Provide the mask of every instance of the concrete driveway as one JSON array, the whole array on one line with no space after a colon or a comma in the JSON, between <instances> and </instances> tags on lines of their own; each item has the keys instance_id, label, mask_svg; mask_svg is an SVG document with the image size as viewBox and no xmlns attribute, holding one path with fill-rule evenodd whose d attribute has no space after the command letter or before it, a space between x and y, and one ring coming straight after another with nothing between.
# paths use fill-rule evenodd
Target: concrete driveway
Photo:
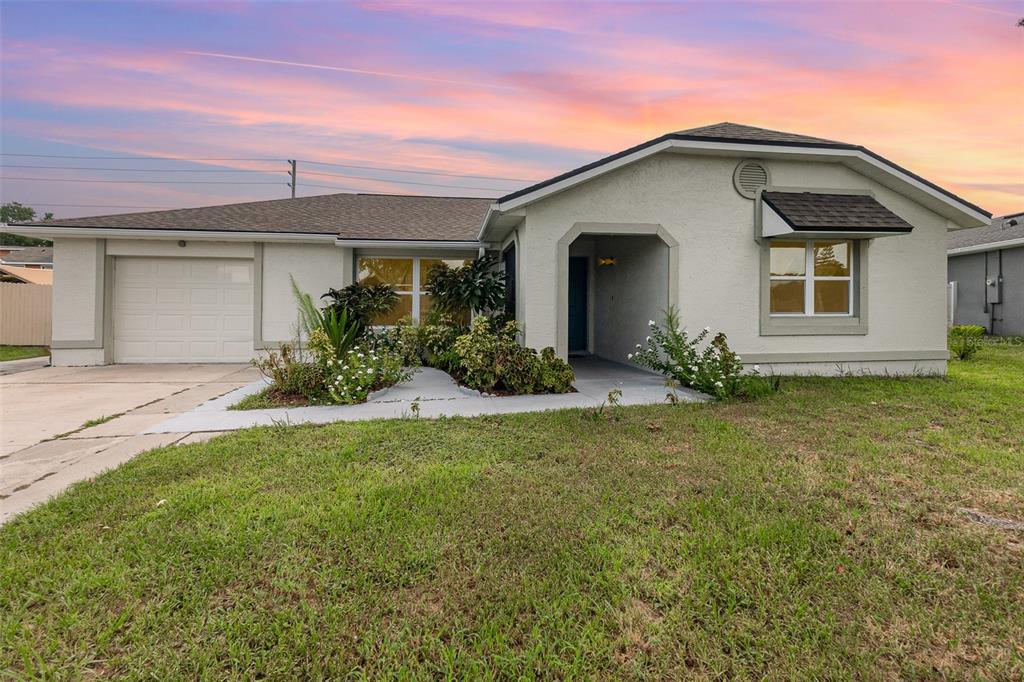
<instances>
[{"instance_id":1,"label":"concrete driveway","mask_svg":"<svg viewBox=\"0 0 1024 682\"><path fill-rule=\"evenodd\" d=\"M121 365L73 368L47 367L0 376L0 523L71 485L127 460L144 450L178 442L191 442L211 435L186 432L143 434L145 430L211 399L251 383L259 377L257 370L243 364L185 364L177 365Z\"/></svg>"}]
</instances>

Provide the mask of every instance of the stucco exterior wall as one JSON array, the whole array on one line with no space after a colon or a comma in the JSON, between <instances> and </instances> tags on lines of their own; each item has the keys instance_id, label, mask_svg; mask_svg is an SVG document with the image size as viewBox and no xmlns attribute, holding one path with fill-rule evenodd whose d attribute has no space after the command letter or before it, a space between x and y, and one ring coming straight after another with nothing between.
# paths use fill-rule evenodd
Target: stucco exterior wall
<instances>
[{"instance_id":1,"label":"stucco exterior wall","mask_svg":"<svg viewBox=\"0 0 1024 682\"><path fill-rule=\"evenodd\" d=\"M118 257L244 258L257 260L254 298L259 326L254 331L254 355L265 346L272 346L294 337L295 305L288 276L292 273L303 290L317 297L331 287L339 287L352 282L352 250L339 248L331 244L287 244L275 243L186 241L184 248L175 240L138 240L55 238L54 327L52 356L54 365L90 365L111 362L113 346L112 330L109 318L110 295Z\"/></svg>"},{"instance_id":2,"label":"stucco exterior wall","mask_svg":"<svg viewBox=\"0 0 1024 682\"><path fill-rule=\"evenodd\" d=\"M881 203L915 226L911 235L875 238L868 249L868 332L863 335L762 336L760 332L760 243L754 239L754 202L738 195L731 180L738 158L664 153L628 166L528 206L519 236L523 257L521 274L525 339L528 346L565 348L558 340L558 274L558 240L580 222L660 224L679 244L678 301L682 323L693 330L707 326L727 333L731 346L750 362L773 363L773 355L828 352L838 361L853 362L870 354L873 365L884 371L885 351L915 352L921 361L942 359L945 351L946 220L914 202L841 165L817 162L766 160L773 186L830 189L870 189Z\"/></svg>"},{"instance_id":3,"label":"stucco exterior wall","mask_svg":"<svg viewBox=\"0 0 1024 682\"><path fill-rule=\"evenodd\" d=\"M596 258L615 257L615 266L597 266L592 269L593 281L592 350L597 355L620 362L627 362L627 355L635 350L635 344L642 341L648 333L648 322L652 319L659 320L668 304L668 275L669 259L667 246L656 236L639 235L635 236L601 236L593 239Z\"/></svg>"},{"instance_id":4,"label":"stucco exterior wall","mask_svg":"<svg viewBox=\"0 0 1024 682\"><path fill-rule=\"evenodd\" d=\"M58 295L54 296L53 341L62 343L89 340L94 340L97 324L97 316L103 313L97 306L98 288L102 286L103 240L89 239L56 239L54 243L54 290Z\"/></svg>"},{"instance_id":5,"label":"stucco exterior wall","mask_svg":"<svg viewBox=\"0 0 1024 682\"><path fill-rule=\"evenodd\" d=\"M949 258L947 279L957 283L957 302L954 318L955 324L971 324L983 326L992 334L1009 336L1024 335L1024 246L1009 249L968 254ZM996 278L1001 271L1003 279L1000 303L986 306L986 278Z\"/></svg>"},{"instance_id":6,"label":"stucco exterior wall","mask_svg":"<svg viewBox=\"0 0 1024 682\"><path fill-rule=\"evenodd\" d=\"M353 281L353 262L352 249L338 247L332 244L296 244L266 243L262 250L262 339L264 344L272 345L294 339L298 320L295 300L291 288L289 276L293 276L300 289L309 294L316 300L330 288L342 288Z\"/></svg>"}]
</instances>

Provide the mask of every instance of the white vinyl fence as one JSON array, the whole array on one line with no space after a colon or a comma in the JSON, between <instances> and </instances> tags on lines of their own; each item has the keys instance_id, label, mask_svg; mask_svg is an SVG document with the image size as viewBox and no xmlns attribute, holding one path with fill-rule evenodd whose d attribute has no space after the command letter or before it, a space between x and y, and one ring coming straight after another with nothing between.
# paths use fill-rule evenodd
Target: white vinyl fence
<instances>
[{"instance_id":1,"label":"white vinyl fence","mask_svg":"<svg viewBox=\"0 0 1024 682\"><path fill-rule=\"evenodd\" d=\"M0 283L0 345L19 345L48 346L51 341L52 293L54 287L45 285L12 283Z\"/></svg>"}]
</instances>

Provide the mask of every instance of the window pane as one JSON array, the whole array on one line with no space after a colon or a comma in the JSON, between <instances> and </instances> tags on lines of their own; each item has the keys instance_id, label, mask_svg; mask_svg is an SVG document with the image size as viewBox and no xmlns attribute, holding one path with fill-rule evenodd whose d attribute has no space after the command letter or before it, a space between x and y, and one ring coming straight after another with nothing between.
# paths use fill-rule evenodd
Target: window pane
<instances>
[{"instance_id":1,"label":"window pane","mask_svg":"<svg viewBox=\"0 0 1024 682\"><path fill-rule=\"evenodd\" d=\"M831 280L816 280L814 286L814 313L819 314L829 313L834 314L849 314L849 302L850 282L842 280L837 281Z\"/></svg>"},{"instance_id":2,"label":"window pane","mask_svg":"<svg viewBox=\"0 0 1024 682\"><path fill-rule=\"evenodd\" d=\"M804 275L806 271L805 250L806 244L802 242L782 241L784 242L771 242L770 247L770 275L783 276Z\"/></svg>"},{"instance_id":3,"label":"window pane","mask_svg":"<svg viewBox=\"0 0 1024 682\"><path fill-rule=\"evenodd\" d=\"M422 258L420 261L420 276L421 280L420 284L421 290L428 280L431 270L442 264L446 265L450 268L454 268L461 267L471 262L471 260L459 259L434 259ZM421 318L425 316L421 315Z\"/></svg>"},{"instance_id":4,"label":"window pane","mask_svg":"<svg viewBox=\"0 0 1024 682\"><path fill-rule=\"evenodd\" d=\"M386 283L392 285L399 292L411 292L413 275L413 259L377 258L359 258L358 282L366 284Z\"/></svg>"},{"instance_id":5,"label":"window pane","mask_svg":"<svg viewBox=\"0 0 1024 682\"><path fill-rule=\"evenodd\" d=\"M402 319L412 314L412 294L405 294L399 295L399 299L398 303L393 310L386 314L375 317L371 322L371 325L393 325L397 323Z\"/></svg>"},{"instance_id":6,"label":"window pane","mask_svg":"<svg viewBox=\"0 0 1024 682\"><path fill-rule=\"evenodd\" d=\"M772 281L770 292L770 313L804 313L804 299L805 283L802 279L792 281Z\"/></svg>"},{"instance_id":7,"label":"window pane","mask_svg":"<svg viewBox=\"0 0 1024 682\"><path fill-rule=\"evenodd\" d=\"M850 241L824 241L814 243L814 275L819 276L850 276Z\"/></svg>"}]
</instances>

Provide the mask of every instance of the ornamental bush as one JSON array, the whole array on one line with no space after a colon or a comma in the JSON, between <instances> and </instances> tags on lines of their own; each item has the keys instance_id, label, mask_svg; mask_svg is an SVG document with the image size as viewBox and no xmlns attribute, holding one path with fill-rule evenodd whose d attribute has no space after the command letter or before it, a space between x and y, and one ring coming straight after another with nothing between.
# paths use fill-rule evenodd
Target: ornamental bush
<instances>
[{"instance_id":1,"label":"ornamental bush","mask_svg":"<svg viewBox=\"0 0 1024 682\"><path fill-rule=\"evenodd\" d=\"M328 401L328 394L326 388L326 374L322 365L315 362L303 362L292 344L284 343L277 352L271 351L265 357L255 359L251 362L265 377L271 380L273 389L281 394L299 396L314 404Z\"/></svg>"},{"instance_id":2,"label":"ornamental bush","mask_svg":"<svg viewBox=\"0 0 1024 682\"><path fill-rule=\"evenodd\" d=\"M397 354L385 352L379 353L372 349L360 348L350 350L342 359L327 358L326 362L327 390L332 402L339 404L353 404L365 402L371 392L386 388L406 380L411 376L411 370L403 366L402 359Z\"/></svg>"},{"instance_id":3,"label":"ornamental bush","mask_svg":"<svg viewBox=\"0 0 1024 682\"><path fill-rule=\"evenodd\" d=\"M546 348L538 355L537 351L520 345L517 340L519 329L514 321L507 322L496 331L490 319L480 316L473 320L470 331L456 339L453 349L455 355L452 373L466 386L483 392L504 391L516 394L563 393L571 391L575 377L569 364L556 357L553 348Z\"/></svg>"},{"instance_id":4,"label":"ornamental bush","mask_svg":"<svg viewBox=\"0 0 1024 682\"><path fill-rule=\"evenodd\" d=\"M708 326L691 339L686 330L680 327L678 314L675 308L670 307L665 313L664 322L659 326L653 319L649 323L651 334L646 339L646 345L637 343L635 352L628 354L627 359L672 378L684 387L689 387L721 399L746 393L744 386L750 379L742 375L743 369L740 357L729 348L725 333L718 333L704 346L705 339L711 334ZM759 382L756 392L761 393L764 388L763 382ZM759 371L756 365L752 370L755 377Z\"/></svg>"}]
</instances>

